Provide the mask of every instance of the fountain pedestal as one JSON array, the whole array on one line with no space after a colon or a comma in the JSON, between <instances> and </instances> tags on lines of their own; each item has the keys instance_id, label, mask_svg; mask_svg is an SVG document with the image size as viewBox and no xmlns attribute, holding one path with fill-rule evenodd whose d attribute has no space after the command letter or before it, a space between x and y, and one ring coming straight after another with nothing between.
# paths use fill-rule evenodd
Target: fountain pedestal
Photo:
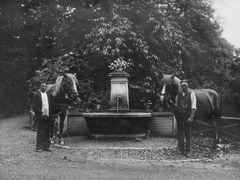
<instances>
[{"instance_id":1,"label":"fountain pedestal","mask_svg":"<svg viewBox=\"0 0 240 180\"><path fill-rule=\"evenodd\" d=\"M109 73L109 77L111 77L111 89L110 106L110 110L117 111L129 111L129 101L128 84L128 80L129 74L123 71L114 71L116 72Z\"/></svg>"},{"instance_id":2,"label":"fountain pedestal","mask_svg":"<svg viewBox=\"0 0 240 180\"><path fill-rule=\"evenodd\" d=\"M87 123L90 132L89 136L92 137L145 137L145 134L148 129L148 124L151 119L151 112L131 112L129 108L128 80L129 74L123 71L116 71L108 75L111 77L111 91L110 104L110 108L107 112L106 110L93 112L83 113L83 117L84 117Z\"/></svg>"}]
</instances>

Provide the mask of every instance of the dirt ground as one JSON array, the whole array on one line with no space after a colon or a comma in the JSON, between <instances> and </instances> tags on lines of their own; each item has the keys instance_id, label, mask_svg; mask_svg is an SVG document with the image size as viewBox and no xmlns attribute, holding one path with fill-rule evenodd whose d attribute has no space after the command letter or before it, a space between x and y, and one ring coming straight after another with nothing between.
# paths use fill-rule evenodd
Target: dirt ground
<instances>
[{"instance_id":1,"label":"dirt ground","mask_svg":"<svg viewBox=\"0 0 240 180\"><path fill-rule=\"evenodd\" d=\"M159 137L151 137L148 139L139 140L133 139L98 139L92 140L82 136L65 137L66 146L62 147L56 145L51 147L52 152L45 152L39 153L35 152L35 144L36 132L24 128L28 123L28 118L23 116L9 119L0 120L0 133L1 137L0 156L0 180L7 180L15 179L24 180L43 180L59 180L66 179L70 180L79 179L83 180L87 179L92 180L97 179L112 180L135 179L193 179L197 180L204 179L211 179L226 180L239 179L240 175L240 151L238 147L239 142L235 142L231 144L221 153L212 152L210 145L211 139L205 138L193 138L193 152L191 157L189 158L175 153L177 143L175 138Z\"/></svg>"}]
</instances>

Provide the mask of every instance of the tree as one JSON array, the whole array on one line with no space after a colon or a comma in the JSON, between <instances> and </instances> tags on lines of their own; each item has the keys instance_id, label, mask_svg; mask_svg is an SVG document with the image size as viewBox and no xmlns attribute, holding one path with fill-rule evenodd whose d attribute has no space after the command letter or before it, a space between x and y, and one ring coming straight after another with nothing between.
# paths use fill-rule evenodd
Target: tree
<instances>
[{"instance_id":1,"label":"tree","mask_svg":"<svg viewBox=\"0 0 240 180\"><path fill-rule=\"evenodd\" d=\"M209 87L220 90L223 94L232 78L224 78L227 72L234 77L231 67L238 66L233 60L233 54L234 48L221 38L221 29L213 14L214 10L209 2L205 0L153 0L149 1L139 0L77 0L67 1L61 0L51 1L47 0L13 1L7 5L18 5L14 8L18 15L21 23L15 23L17 14L12 16L9 21L16 26L19 43L19 47L24 47L20 58L15 59L14 64L18 66L27 77L32 77L36 69L36 75L30 80L30 89L34 91L34 83L40 79L46 79L50 83L54 82L55 78L62 73L70 71L71 67L77 68L80 85L79 91L84 103L84 108L93 108L96 102L102 101L102 106L108 108L108 101L110 84L108 74L112 71L109 67L115 60L119 59L127 66L126 70L131 76L129 80L130 94L130 108L140 108L144 106L141 100L151 100L154 107L156 103L156 95L158 91L158 82L163 74L174 74L182 78L188 78L194 87ZM15 53L18 48L13 48ZM225 72L226 67L229 71Z\"/></svg>"},{"instance_id":2,"label":"tree","mask_svg":"<svg viewBox=\"0 0 240 180\"><path fill-rule=\"evenodd\" d=\"M197 86L206 82L206 78L210 74L216 74L217 71L212 71L208 66L210 64L217 68L216 59L222 56L217 54L218 50L218 46L222 44L220 40L221 30L213 15L213 10L210 3L206 1L182 1L174 0L170 1L160 0L145 1L141 0L137 1L111 1L111 9L107 11L97 4L92 4L92 8L82 8L73 3L70 5L60 6L62 16L58 20L58 25L54 27L54 37L56 44L54 48L56 49L60 48L62 53L58 54L55 58L45 59L44 64L45 68L38 73L55 77L59 72L67 70L71 66L75 66L80 70L80 74L79 78L85 83L82 84L85 89L98 90L103 93L109 83L108 73L111 71L107 68L115 59L120 58L127 62L129 66L126 70L131 74L130 83L130 88L133 99L137 96L136 101L140 102L138 93L142 92L141 96L154 99L154 95L157 91L157 82L160 78L162 73L171 73L185 78L190 77L193 79L198 76ZM55 75L50 74L53 72L51 66L56 69ZM83 94L87 93L82 89Z\"/></svg>"}]
</instances>

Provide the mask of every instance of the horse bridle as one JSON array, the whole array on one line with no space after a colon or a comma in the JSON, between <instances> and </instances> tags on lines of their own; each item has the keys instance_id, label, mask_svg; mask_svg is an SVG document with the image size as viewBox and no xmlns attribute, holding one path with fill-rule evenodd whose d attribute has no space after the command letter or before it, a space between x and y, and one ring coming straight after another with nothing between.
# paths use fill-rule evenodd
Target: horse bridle
<instances>
[{"instance_id":1,"label":"horse bridle","mask_svg":"<svg viewBox=\"0 0 240 180\"><path fill-rule=\"evenodd\" d=\"M167 96L166 93L165 94L162 94L162 91L161 93L160 96L163 96L167 100L171 98L170 94L171 94L172 91L172 87L174 82L174 76L173 77L171 77L170 89L169 89L170 90ZM165 87L165 92L166 92L166 87ZM167 86L167 85L166 86Z\"/></svg>"},{"instance_id":2,"label":"horse bridle","mask_svg":"<svg viewBox=\"0 0 240 180\"><path fill-rule=\"evenodd\" d=\"M74 95L78 96L78 92L74 93L68 92L67 95L69 96L70 95Z\"/></svg>"},{"instance_id":3,"label":"horse bridle","mask_svg":"<svg viewBox=\"0 0 240 180\"><path fill-rule=\"evenodd\" d=\"M71 97L71 95L76 95L78 98L78 92L69 92L69 89L68 89L66 84L65 84L61 87L64 88L66 91L68 96Z\"/></svg>"}]
</instances>

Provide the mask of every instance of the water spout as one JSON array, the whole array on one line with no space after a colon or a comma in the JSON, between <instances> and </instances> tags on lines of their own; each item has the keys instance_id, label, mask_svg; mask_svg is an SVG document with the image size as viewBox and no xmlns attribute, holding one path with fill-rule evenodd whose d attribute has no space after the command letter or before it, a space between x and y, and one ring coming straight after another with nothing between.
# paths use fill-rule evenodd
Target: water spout
<instances>
[{"instance_id":1,"label":"water spout","mask_svg":"<svg viewBox=\"0 0 240 180\"><path fill-rule=\"evenodd\" d=\"M121 95L118 95L116 99L117 101L117 112L118 114L119 106L119 100L121 99Z\"/></svg>"}]
</instances>

